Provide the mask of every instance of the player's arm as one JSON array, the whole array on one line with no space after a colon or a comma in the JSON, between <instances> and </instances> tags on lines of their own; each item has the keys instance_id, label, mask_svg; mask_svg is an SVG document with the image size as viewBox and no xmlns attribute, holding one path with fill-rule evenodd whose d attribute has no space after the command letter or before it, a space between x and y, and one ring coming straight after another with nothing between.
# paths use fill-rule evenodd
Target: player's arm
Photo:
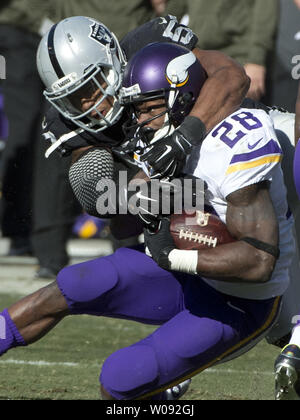
<instances>
[{"instance_id":1,"label":"player's arm","mask_svg":"<svg viewBox=\"0 0 300 420\"><path fill-rule=\"evenodd\" d=\"M300 136L300 83L299 83L297 99L296 103L295 112L295 146L296 146L299 140Z\"/></svg>"},{"instance_id":2,"label":"player's arm","mask_svg":"<svg viewBox=\"0 0 300 420\"><path fill-rule=\"evenodd\" d=\"M246 95L250 84L250 80L242 66L234 60L219 51L207 51L196 48L192 50L207 73L208 77L201 90L198 98L194 106L189 115L197 118L201 120L205 126L207 133L226 117L238 109Z\"/></svg>"},{"instance_id":3,"label":"player's arm","mask_svg":"<svg viewBox=\"0 0 300 420\"><path fill-rule=\"evenodd\" d=\"M72 164L69 173L69 179L75 195L85 211L92 216L103 218L111 218L110 228L113 236L117 239L124 239L141 234L143 230L142 222L136 217L130 214L119 214L120 205L119 200L122 194L119 190L120 174L123 171L125 187L127 182L134 182L135 179L143 179L147 176L136 168L128 169L119 162L115 162L113 157L108 150L90 146L80 148L72 152ZM109 194L111 194L109 208L101 205L106 203ZM127 203L123 202L123 205L126 211ZM106 212L101 212L102 207ZM106 185L110 188L106 191ZM100 186L104 181L103 188Z\"/></svg>"},{"instance_id":4,"label":"player's arm","mask_svg":"<svg viewBox=\"0 0 300 420\"><path fill-rule=\"evenodd\" d=\"M169 218L163 218L159 231L155 233L145 232L145 242L152 256L162 268L196 274L225 281L265 282L270 279L276 262L278 247L278 226L272 203L269 195L268 184L264 182L244 188L232 193L228 196L227 225L228 230L238 241L228 244L220 245L215 248L199 250L180 250L176 249L169 230ZM244 242L243 238L251 238L253 243Z\"/></svg>"},{"instance_id":5,"label":"player's arm","mask_svg":"<svg viewBox=\"0 0 300 420\"><path fill-rule=\"evenodd\" d=\"M267 251L271 246L271 251L276 252L278 245L278 226L276 217L269 193L267 181L246 187L230 194L227 198L228 205L226 221L227 227L231 235L237 239L237 241L229 244L219 246L213 249L198 251L198 257L197 272L208 277L218 278L221 280L241 280L251 282L264 282L269 280L273 271L276 261L275 256L263 249L265 244ZM242 238L250 238L255 240L259 244L259 248L246 242Z\"/></svg>"}]
</instances>

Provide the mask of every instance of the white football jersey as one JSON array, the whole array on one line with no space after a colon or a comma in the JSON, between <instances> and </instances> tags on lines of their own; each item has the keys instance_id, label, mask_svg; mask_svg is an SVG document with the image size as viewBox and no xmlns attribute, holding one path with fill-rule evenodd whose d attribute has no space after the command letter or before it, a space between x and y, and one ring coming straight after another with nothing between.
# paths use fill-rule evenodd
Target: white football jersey
<instances>
[{"instance_id":1,"label":"white football jersey","mask_svg":"<svg viewBox=\"0 0 300 420\"><path fill-rule=\"evenodd\" d=\"M194 149L187 162L185 172L193 175L202 179L207 182L206 203L215 211L222 221L226 223L227 202L226 197L234 191L265 180L271 181L270 194L278 220L280 237L280 257L277 262L271 279L268 283L252 284L243 282L237 283L208 279L203 279L209 284L216 289L226 294L251 299L264 299L282 295L288 286L289 280L288 270L295 247L292 231L293 219L289 211L286 199L286 192L280 163L282 156L282 151L278 142L271 119L264 110L252 109L240 109L225 119L207 135L201 146Z\"/></svg>"}]
</instances>

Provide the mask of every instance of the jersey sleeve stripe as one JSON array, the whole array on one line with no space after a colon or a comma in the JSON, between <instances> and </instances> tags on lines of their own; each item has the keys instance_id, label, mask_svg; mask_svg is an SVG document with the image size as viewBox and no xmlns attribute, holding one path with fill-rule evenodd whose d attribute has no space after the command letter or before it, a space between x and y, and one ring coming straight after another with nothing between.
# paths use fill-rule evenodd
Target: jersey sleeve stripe
<instances>
[{"instance_id":1,"label":"jersey sleeve stripe","mask_svg":"<svg viewBox=\"0 0 300 420\"><path fill-rule=\"evenodd\" d=\"M272 139L266 144L262 147L258 149L251 151L251 145L248 145L249 151L249 152L241 154L238 154L234 155L230 163L230 165L237 163L248 161L261 157L263 157L267 155L282 154L282 151L278 143Z\"/></svg>"},{"instance_id":2,"label":"jersey sleeve stripe","mask_svg":"<svg viewBox=\"0 0 300 420\"><path fill-rule=\"evenodd\" d=\"M229 166L226 172L226 175L239 171L250 169L256 167L267 164L280 162L282 158L282 154L278 155L279 154L275 155L266 156L262 158L248 162L242 163L237 163L233 165Z\"/></svg>"}]
</instances>

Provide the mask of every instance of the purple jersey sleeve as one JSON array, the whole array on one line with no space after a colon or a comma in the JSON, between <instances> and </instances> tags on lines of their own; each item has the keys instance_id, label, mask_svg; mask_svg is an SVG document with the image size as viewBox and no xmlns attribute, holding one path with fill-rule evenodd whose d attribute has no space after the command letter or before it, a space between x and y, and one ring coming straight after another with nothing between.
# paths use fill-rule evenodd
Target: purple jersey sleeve
<instances>
[{"instance_id":1,"label":"purple jersey sleeve","mask_svg":"<svg viewBox=\"0 0 300 420\"><path fill-rule=\"evenodd\" d=\"M123 49L127 58L130 59L135 53L148 44L156 42L172 42L183 46L191 50L195 48L198 41L197 37L192 30L184 25L180 24L174 16L168 15L169 16L156 18L148 22L128 33L121 41L121 46Z\"/></svg>"}]
</instances>

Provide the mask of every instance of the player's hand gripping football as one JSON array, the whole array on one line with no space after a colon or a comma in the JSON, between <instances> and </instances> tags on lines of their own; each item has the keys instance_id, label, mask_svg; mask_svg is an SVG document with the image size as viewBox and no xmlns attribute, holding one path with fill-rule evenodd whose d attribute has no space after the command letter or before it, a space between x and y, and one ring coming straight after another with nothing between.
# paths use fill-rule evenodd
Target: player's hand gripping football
<instances>
[{"instance_id":1,"label":"player's hand gripping football","mask_svg":"<svg viewBox=\"0 0 300 420\"><path fill-rule=\"evenodd\" d=\"M153 170L152 179L158 179L166 177L172 178L177 176L181 173L186 161L186 157L191 153L193 146L201 144L201 143L205 136L206 132L204 124L197 117L188 116L180 126L169 136L163 138L153 143L148 151L141 156L141 161L146 162L151 166Z\"/></svg>"},{"instance_id":2,"label":"player's hand gripping football","mask_svg":"<svg viewBox=\"0 0 300 420\"><path fill-rule=\"evenodd\" d=\"M174 241L170 232L170 221L169 217L162 217L155 232L146 228L144 230L144 238L145 244L146 254L152 257L157 264L162 268L167 270L170 269L170 265L169 261L168 256L171 251L176 248Z\"/></svg>"}]
</instances>

